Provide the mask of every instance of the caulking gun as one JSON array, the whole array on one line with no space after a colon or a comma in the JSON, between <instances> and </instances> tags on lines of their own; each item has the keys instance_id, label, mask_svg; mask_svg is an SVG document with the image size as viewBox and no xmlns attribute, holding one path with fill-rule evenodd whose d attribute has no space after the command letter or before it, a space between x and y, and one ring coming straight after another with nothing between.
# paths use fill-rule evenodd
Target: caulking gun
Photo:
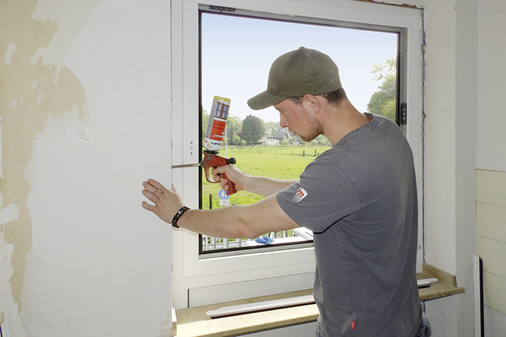
<instances>
[{"instance_id":1,"label":"caulking gun","mask_svg":"<svg viewBox=\"0 0 506 337\"><path fill-rule=\"evenodd\" d=\"M204 142L204 146L205 150L203 152L204 157L200 165L204 168L207 181L211 183L217 183L221 180L213 180L210 176L210 168L228 165L237 163L235 158L226 158L218 155L219 150L221 149L230 107L230 99L214 96L212 108L210 114L208 126ZM235 185L230 181L225 185L229 187L226 191L228 196L229 195L236 193ZM220 174L221 178L227 179L226 174Z\"/></svg>"},{"instance_id":2,"label":"caulking gun","mask_svg":"<svg viewBox=\"0 0 506 337\"><path fill-rule=\"evenodd\" d=\"M230 105L230 99L214 96L212 108L210 114L207 130L204 142L203 158L200 164L175 165L171 167L174 168L200 166L204 168L207 181L211 183L219 183L222 178L227 180L226 174L220 174L220 179L216 180L211 179L210 169L236 163L236 158L227 158L217 155L222 146ZM230 180L226 185L228 188L226 191L227 195L231 195L237 192L234 185Z\"/></svg>"}]
</instances>

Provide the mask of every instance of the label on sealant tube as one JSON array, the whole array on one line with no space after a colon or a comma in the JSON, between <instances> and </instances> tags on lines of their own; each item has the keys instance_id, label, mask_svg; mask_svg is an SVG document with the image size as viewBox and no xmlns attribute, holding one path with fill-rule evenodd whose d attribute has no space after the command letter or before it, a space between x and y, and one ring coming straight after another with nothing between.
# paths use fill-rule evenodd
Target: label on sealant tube
<instances>
[{"instance_id":1,"label":"label on sealant tube","mask_svg":"<svg viewBox=\"0 0 506 337\"><path fill-rule=\"evenodd\" d=\"M214 96L213 103L210 115L210 119L208 125L204 142L204 148L210 151L219 151L221 148L226 127L227 120L231 101L230 99L217 96Z\"/></svg>"}]
</instances>

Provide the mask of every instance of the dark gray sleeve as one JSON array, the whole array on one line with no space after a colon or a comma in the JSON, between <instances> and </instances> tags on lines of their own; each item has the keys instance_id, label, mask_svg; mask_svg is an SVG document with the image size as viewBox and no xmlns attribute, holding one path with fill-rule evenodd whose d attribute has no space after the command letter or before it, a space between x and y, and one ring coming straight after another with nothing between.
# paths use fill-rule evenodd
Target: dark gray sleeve
<instances>
[{"instance_id":1,"label":"dark gray sleeve","mask_svg":"<svg viewBox=\"0 0 506 337\"><path fill-rule=\"evenodd\" d=\"M326 158L317 158L314 162L308 165L300 177L298 182L277 193L276 197L280 206L289 217L300 225L309 229L315 232L322 232L342 218L354 214L360 207L360 202L359 193L356 189L351 172L348 172L333 161Z\"/></svg>"}]
</instances>

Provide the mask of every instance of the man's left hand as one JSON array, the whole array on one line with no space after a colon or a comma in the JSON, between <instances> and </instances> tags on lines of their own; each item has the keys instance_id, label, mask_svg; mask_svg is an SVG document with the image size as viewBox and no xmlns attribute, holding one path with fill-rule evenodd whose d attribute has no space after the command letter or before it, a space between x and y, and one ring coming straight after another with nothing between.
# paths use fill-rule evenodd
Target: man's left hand
<instances>
[{"instance_id":1,"label":"man's left hand","mask_svg":"<svg viewBox=\"0 0 506 337\"><path fill-rule=\"evenodd\" d=\"M180 196L172 185L172 190L169 190L156 180L149 179L143 183L144 190L141 192L151 203L144 201L142 203L142 207L149 211L153 212L155 214L161 219L170 224L177 211L184 205Z\"/></svg>"}]
</instances>

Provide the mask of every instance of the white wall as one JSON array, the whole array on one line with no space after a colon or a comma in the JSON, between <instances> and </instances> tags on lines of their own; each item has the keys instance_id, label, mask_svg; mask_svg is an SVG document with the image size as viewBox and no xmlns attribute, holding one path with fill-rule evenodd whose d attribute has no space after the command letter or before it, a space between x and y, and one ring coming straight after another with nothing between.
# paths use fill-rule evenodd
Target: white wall
<instances>
[{"instance_id":1,"label":"white wall","mask_svg":"<svg viewBox=\"0 0 506 337\"><path fill-rule=\"evenodd\" d=\"M477 167L481 169L506 171L506 157L504 153L504 144L506 144L506 134L503 127L504 113L504 94L506 90L506 83L504 79L506 72L506 37L503 33L506 26L504 15L506 11L506 5L504 1L484 0L479 2L479 34L478 55L479 72L477 89L479 97L478 104L478 158Z\"/></svg>"},{"instance_id":2,"label":"white wall","mask_svg":"<svg viewBox=\"0 0 506 337\"><path fill-rule=\"evenodd\" d=\"M504 149L506 138L502 121L504 117L504 92L506 92L506 84L504 80L506 73L506 38L503 33L506 28L506 23L503 16L506 11L506 5L504 1L485 0L479 2L478 9L479 20L478 43L478 67L479 71L477 85L478 103L477 136L477 169L494 171L501 176L506 176L506 157ZM502 336L506 328L506 315L487 307L485 311L485 335L490 336ZM504 256L499 256L495 261L504 261ZM483 261L485 266L488 261Z\"/></svg>"},{"instance_id":3,"label":"white wall","mask_svg":"<svg viewBox=\"0 0 506 337\"><path fill-rule=\"evenodd\" d=\"M453 336L474 336L472 256L476 250L476 168L505 171L506 163L502 148L506 137L500 125L504 87L502 79L506 70L504 63L506 48L503 34L505 24L501 17L506 8L504 2L491 0L485 1L455 0L442 2L429 2L425 7L426 50L425 111L427 116L425 126L425 165L426 170L425 219L427 230L426 240L427 244L426 261L457 275L458 284L465 287L466 293L453 298L427 302L427 309L436 335ZM493 336L505 326L506 316L487 308L485 312L486 335Z\"/></svg>"},{"instance_id":4,"label":"white wall","mask_svg":"<svg viewBox=\"0 0 506 337\"><path fill-rule=\"evenodd\" d=\"M21 337L140 336L169 336L171 324L171 228L141 208L141 182L150 176L170 184L171 119L170 114L170 1L158 1L150 6L138 1L112 0L39 0L2 2L0 11L7 33L6 43L1 46L3 83L2 96L3 157L2 194L4 206L12 205L9 214L2 212L0 235L1 259L0 300L0 319L9 323L11 336Z\"/></svg>"},{"instance_id":5,"label":"white wall","mask_svg":"<svg viewBox=\"0 0 506 337\"><path fill-rule=\"evenodd\" d=\"M426 37L425 70L425 141L425 193L426 261L454 274L456 273L456 214L455 210L456 204L455 190L456 186L456 155L455 150L456 124L455 120L456 98L456 29L457 16L455 9L456 1L441 2L428 4L424 12ZM434 301L427 303L427 313L433 327L435 335L456 336L456 312L455 298Z\"/></svg>"},{"instance_id":6,"label":"white wall","mask_svg":"<svg viewBox=\"0 0 506 337\"><path fill-rule=\"evenodd\" d=\"M167 336L170 323L170 297L171 229L140 208L140 182L150 175L170 184L170 0L158 1L151 5L125 0L40 0L38 1L0 1L0 15L5 25L1 31L9 38L0 40L2 113L2 199L4 207L0 215L0 320L9 321L12 336ZM503 149L506 139L502 124L506 46L504 37L506 4L501 1L487 0L415 1L396 1L425 7L426 50L425 87L425 188L427 262L456 274L458 283L466 288L466 294L426 303L436 336L473 336L472 262L469 258L475 250L474 169L506 171L506 160ZM506 316L487 308L485 321L488 335L504 331Z\"/></svg>"}]
</instances>

